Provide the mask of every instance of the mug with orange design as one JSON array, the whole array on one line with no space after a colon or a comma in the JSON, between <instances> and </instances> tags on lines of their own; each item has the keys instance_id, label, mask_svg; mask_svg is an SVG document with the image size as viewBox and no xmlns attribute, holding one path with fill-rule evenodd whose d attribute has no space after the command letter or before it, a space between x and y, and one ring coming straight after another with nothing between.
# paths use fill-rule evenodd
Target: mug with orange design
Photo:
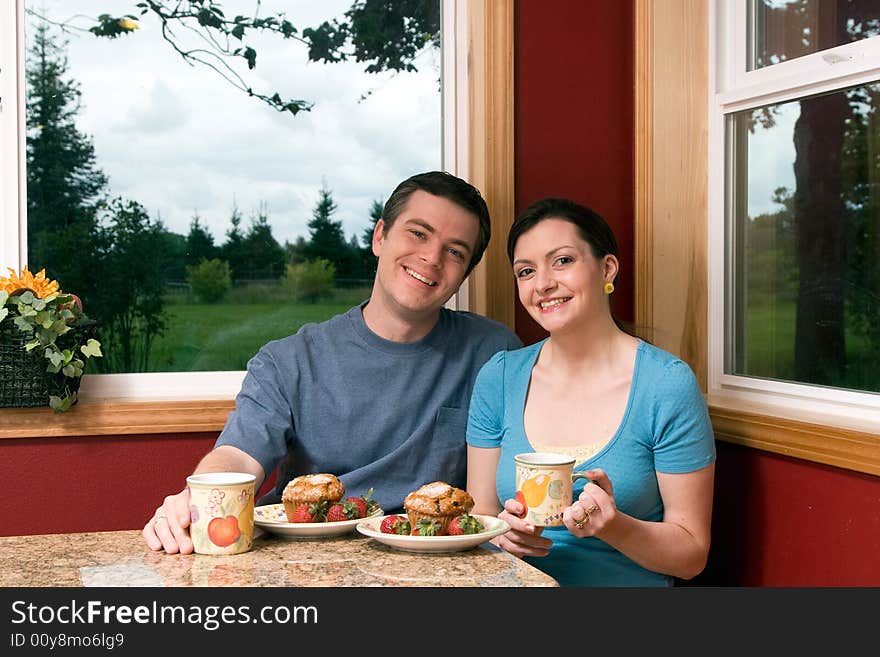
<instances>
[{"instance_id":1,"label":"mug with orange design","mask_svg":"<svg viewBox=\"0 0 880 657\"><path fill-rule=\"evenodd\" d=\"M527 509L524 518L537 526L563 526L563 510L573 503L573 482L579 479L589 479L585 474L573 472L575 458L562 454L546 452L532 452L515 455L516 477L516 497Z\"/></svg>"}]
</instances>

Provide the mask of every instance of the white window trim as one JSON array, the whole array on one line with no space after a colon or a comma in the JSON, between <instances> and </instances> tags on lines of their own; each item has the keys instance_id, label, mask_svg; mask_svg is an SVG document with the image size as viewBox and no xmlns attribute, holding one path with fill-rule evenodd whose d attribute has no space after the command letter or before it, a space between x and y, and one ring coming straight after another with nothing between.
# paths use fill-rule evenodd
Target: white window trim
<instances>
[{"instance_id":1,"label":"white window trim","mask_svg":"<svg viewBox=\"0 0 880 657\"><path fill-rule=\"evenodd\" d=\"M0 272L6 274L8 266L19 272L27 254L26 223L25 134L24 130L25 94L23 27L24 23L24 1L0 2ZM468 0L441 0L441 39L443 95L441 115L442 129L442 168L468 180L468 79L467 50ZM231 399L238 393L245 371L220 372L109 374L90 374L82 379L79 396L83 401L120 400L130 401L200 399ZM468 306L468 285L466 280L460 290L447 304L449 308L466 310Z\"/></svg>"},{"instance_id":2,"label":"white window trim","mask_svg":"<svg viewBox=\"0 0 880 657\"><path fill-rule=\"evenodd\" d=\"M724 374L725 244L725 115L752 107L782 102L807 95L829 91L880 79L880 37L874 37L754 71L745 72L745 4L714 0L709 7L709 169L708 173L709 261L708 393L714 399L759 406L781 416L865 431L880 432L880 394L858 392ZM735 9L743 9L738 17Z\"/></svg>"}]
</instances>

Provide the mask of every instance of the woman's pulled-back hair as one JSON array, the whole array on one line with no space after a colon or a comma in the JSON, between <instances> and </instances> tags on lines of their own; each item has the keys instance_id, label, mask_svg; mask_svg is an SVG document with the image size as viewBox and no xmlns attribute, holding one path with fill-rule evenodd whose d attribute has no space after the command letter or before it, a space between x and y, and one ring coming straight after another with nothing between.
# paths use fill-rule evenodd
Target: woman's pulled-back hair
<instances>
[{"instance_id":1,"label":"woman's pulled-back hair","mask_svg":"<svg viewBox=\"0 0 880 657\"><path fill-rule=\"evenodd\" d=\"M522 234L544 220L554 218L568 221L576 227L581 238L590 245L593 255L598 259L610 254L619 259L618 245L612 229L600 215L591 209L566 198L548 197L533 202L516 218L509 231L507 249L510 262L513 263L515 246Z\"/></svg>"}]
</instances>

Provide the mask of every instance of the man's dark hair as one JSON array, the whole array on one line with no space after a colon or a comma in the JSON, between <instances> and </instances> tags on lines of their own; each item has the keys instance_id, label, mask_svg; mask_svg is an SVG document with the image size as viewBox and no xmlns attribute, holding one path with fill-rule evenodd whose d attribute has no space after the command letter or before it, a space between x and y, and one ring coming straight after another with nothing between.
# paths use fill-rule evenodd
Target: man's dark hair
<instances>
[{"instance_id":1,"label":"man's dark hair","mask_svg":"<svg viewBox=\"0 0 880 657\"><path fill-rule=\"evenodd\" d=\"M414 175L399 184L385 203L382 214L385 234L389 230L414 192L420 190L449 200L471 213L478 219L479 229L476 243L465 275L469 274L481 259L491 237L491 223L488 208L478 189L464 180L446 172L432 171Z\"/></svg>"}]
</instances>

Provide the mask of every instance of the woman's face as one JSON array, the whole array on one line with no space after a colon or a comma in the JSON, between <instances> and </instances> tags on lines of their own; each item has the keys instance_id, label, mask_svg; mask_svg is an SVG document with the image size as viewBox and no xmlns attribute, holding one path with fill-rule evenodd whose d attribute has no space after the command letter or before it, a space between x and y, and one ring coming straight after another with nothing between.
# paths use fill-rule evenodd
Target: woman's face
<instances>
[{"instance_id":1,"label":"woman's face","mask_svg":"<svg viewBox=\"0 0 880 657\"><path fill-rule=\"evenodd\" d=\"M513 269L521 303L535 321L552 334L573 329L610 312L604 285L614 279L618 265L616 257L609 255L596 259L589 244L581 238L575 225L567 220L548 217L521 235L515 246Z\"/></svg>"}]
</instances>

